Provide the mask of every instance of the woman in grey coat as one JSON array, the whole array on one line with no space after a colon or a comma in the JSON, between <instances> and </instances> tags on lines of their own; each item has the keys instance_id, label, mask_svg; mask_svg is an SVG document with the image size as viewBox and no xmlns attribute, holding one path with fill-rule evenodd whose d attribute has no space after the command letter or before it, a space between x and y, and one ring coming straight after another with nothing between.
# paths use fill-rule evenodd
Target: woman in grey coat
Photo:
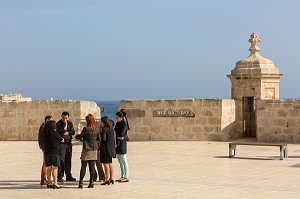
<instances>
[{"instance_id":1,"label":"woman in grey coat","mask_svg":"<svg viewBox=\"0 0 300 199\"><path fill-rule=\"evenodd\" d=\"M86 169L88 163L89 166L89 170L90 174L89 184L88 188L93 188L93 183L94 175L95 167L94 169L95 162L97 159L97 149L98 147L97 140L100 140L98 127L97 127L95 119L93 115L89 113L86 117L87 126L83 128L82 132L78 135L76 135L76 139L81 140L82 138L83 142L83 147L81 155L81 164L80 177L79 184L78 188L83 188L83 180L86 173Z\"/></svg>"}]
</instances>

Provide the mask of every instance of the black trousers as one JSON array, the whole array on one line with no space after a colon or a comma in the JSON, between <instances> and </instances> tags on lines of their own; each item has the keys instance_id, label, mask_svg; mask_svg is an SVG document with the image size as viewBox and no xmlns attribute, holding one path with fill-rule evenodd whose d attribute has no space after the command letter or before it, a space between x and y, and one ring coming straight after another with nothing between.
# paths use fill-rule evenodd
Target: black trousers
<instances>
[{"instance_id":1,"label":"black trousers","mask_svg":"<svg viewBox=\"0 0 300 199\"><path fill-rule=\"evenodd\" d=\"M99 180L103 180L104 182L105 178L105 173L104 173L102 164L100 160L100 151L97 150L97 160L95 161L98 172L98 174L97 173L96 169L94 173L95 174L94 177L94 181L98 180L97 179L97 175L100 175L99 176Z\"/></svg>"},{"instance_id":2,"label":"black trousers","mask_svg":"<svg viewBox=\"0 0 300 199\"><path fill-rule=\"evenodd\" d=\"M81 165L80 176L79 184L83 184L83 180L86 173L86 169L88 163L89 166L89 168L90 176L89 183L92 184L94 180L95 165L95 161L94 160L90 160L88 161L81 161Z\"/></svg>"},{"instance_id":3,"label":"black trousers","mask_svg":"<svg viewBox=\"0 0 300 199\"><path fill-rule=\"evenodd\" d=\"M58 178L63 178L65 172L66 175L66 178L68 178L72 176L71 172L71 168L72 150L72 144L61 144L60 147L60 165L59 169Z\"/></svg>"}]
</instances>

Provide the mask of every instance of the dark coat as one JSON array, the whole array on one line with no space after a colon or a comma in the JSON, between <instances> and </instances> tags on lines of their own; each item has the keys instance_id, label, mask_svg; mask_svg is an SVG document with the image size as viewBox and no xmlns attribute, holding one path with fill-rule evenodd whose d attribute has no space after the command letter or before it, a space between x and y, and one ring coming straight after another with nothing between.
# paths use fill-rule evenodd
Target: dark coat
<instances>
[{"instance_id":1,"label":"dark coat","mask_svg":"<svg viewBox=\"0 0 300 199\"><path fill-rule=\"evenodd\" d=\"M116 156L116 146L115 141L116 143L115 137L115 133L113 129L110 130L108 127L103 127L102 130L102 135L100 149L100 153L107 157L111 157L115 158Z\"/></svg>"},{"instance_id":2,"label":"dark coat","mask_svg":"<svg viewBox=\"0 0 300 199\"><path fill-rule=\"evenodd\" d=\"M75 133L74 126L73 128L73 123L71 121L67 121L67 130L64 130L64 122L61 120L59 120L56 125L57 126L57 130L64 139L64 144L70 144L72 140L72 135L76 134ZM69 134L68 136L64 135L65 132L68 132Z\"/></svg>"},{"instance_id":3,"label":"dark coat","mask_svg":"<svg viewBox=\"0 0 300 199\"><path fill-rule=\"evenodd\" d=\"M52 132L44 132L43 138L44 142L44 153L47 154L59 154L59 148L60 148L59 144L61 143L62 139L61 135L56 131Z\"/></svg>"},{"instance_id":4,"label":"dark coat","mask_svg":"<svg viewBox=\"0 0 300 199\"><path fill-rule=\"evenodd\" d=\"M115 128L116 136L116 143L117 145L116 150L116 154L126 154L127 152L127 140L126 142L127 131L128 129L126 121L125 122L124 119L121 121L116 123ZM123 140L119 140L117 137L124 137L124 139Z\"/></svg>"},{"instance_id":5,"label":"dark coat","mask_svg":"<svg viewBox=\"0 0 300 199\"><path fill-rule=\"evenodd\" d=\"M43 122L40 127L39 130L38 137L38 141L40 149L44 150L44 138L43 133L45 122Z\"/></svg>"},{"instance_id":6,"label":"dark coat","mask_svg":"<svg viewBox=\"0 0 300 199\"><path fill-rule=\"evenodd\" d=\"M94 133L90 127L84 127L81 133L81 134L75 136L75 138L79 140L83 139L83 149L90 150L94 150L98 149L98 146L97 139L99 142L100 138L98 131L99 132L98 128Z\"/></svg>"}]
</instances>

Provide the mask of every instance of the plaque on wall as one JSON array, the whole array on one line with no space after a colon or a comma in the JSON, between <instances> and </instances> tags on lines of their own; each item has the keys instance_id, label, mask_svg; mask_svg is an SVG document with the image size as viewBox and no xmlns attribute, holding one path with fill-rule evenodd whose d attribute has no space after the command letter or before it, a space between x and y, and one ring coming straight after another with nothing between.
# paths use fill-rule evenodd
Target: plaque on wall
<instances>
[{"instance_id":1,"label":"plaque on wall","mask_svg":"<svg viewBox=\"0 0 300 199\"><path fill-rule=\"evenodd\" d=\"M178 110L169 109L165 110L154 110L153 112L153 116L156 117L195 117L195 115L192 111L188 110Z\"/></svg>"}]
</instances>

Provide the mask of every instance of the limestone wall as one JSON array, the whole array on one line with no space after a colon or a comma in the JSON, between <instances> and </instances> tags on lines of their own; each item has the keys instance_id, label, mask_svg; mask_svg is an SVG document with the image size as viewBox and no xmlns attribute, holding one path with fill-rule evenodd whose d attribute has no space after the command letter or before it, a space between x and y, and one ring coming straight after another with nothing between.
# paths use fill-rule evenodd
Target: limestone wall
<instances>
[{"instance_id":1,"label":"limestone wall","mask_svg":"<svg viewBox=\"0 0 300 199\"><path fill-rule=\"evenodd\" d=\"M125 108L127 113L127 117L130 124L130 129L129 134L130 140L137 140L141 141L152 140L207 140L224 141L231 138L234 131L235 111L235 104L234 100L228 99L179 99L175 100L123 100L120 104L120 108Z\"/></svg>"},{"instance_id":2,"label":"limestone wall","mask_svg":"<svg viewBox=\"0 0 300 199\"><path fill-rule=\"evenodd\" d=\"M61 113L64 111L68 111L70 114L70 121L72 121L76 130L80 122L84 121L85 116L89 113L95 114L96 118L100 118L100 110L98 106L95 102L82 101L60 100L40 100L42 101L19 102L0 102L0 140L37 140L38 130L40 125L44 120L45 115L52 115L57 122L61 117Z\"/></svg>"},{"instance_id":3,"label":"limestone wall","mask_svg":"<svg viewBox=\"0 0 300 199\"><path fill-rule=\"evenodd\" d=\"M291 142L300 143L300 100L273 100L263 101L259 100L257 103L257 137L258 141L269 142Z\"/></svg>"}]
</instances>

